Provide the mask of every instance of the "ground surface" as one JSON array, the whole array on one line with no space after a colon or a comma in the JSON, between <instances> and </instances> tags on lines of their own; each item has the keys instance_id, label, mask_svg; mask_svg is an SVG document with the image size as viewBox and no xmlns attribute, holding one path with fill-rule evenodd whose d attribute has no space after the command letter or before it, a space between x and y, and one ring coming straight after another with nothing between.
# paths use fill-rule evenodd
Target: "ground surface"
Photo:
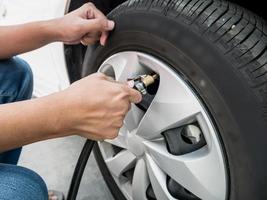
<instances>
[{"instance_id":1,"label":"ground surface","mask_svg":"<svg viewBox=\"0 0 267 200\"><path fill-rule=\"evenodd\" d=\"M73 171L79 154L84 143L84 139L77 137L70 137L66 138L58 139L38 143L24 147L21 158L19 164L34 170L42 176L50 189L54 189L62 191L66 194L68 189ZM107 187L104 182L97 166L94 158L90 157L84 176L82 181L78 198L80 200L106 200L113 199Z\"/></svg>"}]
</instances>

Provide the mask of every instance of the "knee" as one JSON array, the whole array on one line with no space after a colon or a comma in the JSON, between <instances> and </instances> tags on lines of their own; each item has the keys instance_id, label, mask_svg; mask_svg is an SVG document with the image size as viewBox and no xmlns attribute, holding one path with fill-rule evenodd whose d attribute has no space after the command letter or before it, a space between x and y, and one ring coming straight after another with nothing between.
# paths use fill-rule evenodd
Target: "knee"
<instances>
[{"instance_id":1,"label":"knee","mask_svg":"<svg viewBox=\"0 0 267 200\"><path fill-rule=\"evenodd\" d=\"M16 100L18 101L23 100L30 99L32 95L33 89L33 74L29 64L25 61L17 57L15 58L13 58L13 59L15 63L15 68L14 70L16 71L18 79L18 91Z\"/></svg>"},{"instance_id":2,"label":"knee","mask_svg":"<svg viewBox=\"0 0 267 200\"><path fill-rule=\"evenodd\" d=\"M28 200L47 200L48 198L48 193L46 185L41 177L37 174L31 170L21 167L9 165L1 165L0 168L0 186L1 190L0 193L0 199L2 199L1 197L5 197L5 199L12 199L17 200L15 199Z\"/></svg>"},{"instance_id":3,"label":"knee","mask_svg":"<svg viewBox=\"0 0 267 200\"><path fill-rule=\"evenodd\" d=\"M31 98L32 94L33 86L33 75L30 67L28 63L25 61L17 57L13 57L15 58L0 61L0 83L1 81L0 89L1 95L4 96L8 97L8 99L2 99L3 103L18 101L25 100Z\"/></svg>"}]
</instances>

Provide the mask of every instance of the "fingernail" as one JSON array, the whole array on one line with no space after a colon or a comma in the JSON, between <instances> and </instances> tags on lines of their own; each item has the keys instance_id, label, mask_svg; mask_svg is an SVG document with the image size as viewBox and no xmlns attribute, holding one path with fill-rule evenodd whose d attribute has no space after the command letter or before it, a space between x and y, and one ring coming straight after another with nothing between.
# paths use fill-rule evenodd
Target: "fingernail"
<instances>
[{"instance_id":1,"label":"fingernail","mask_svg":"<svg viewBox=\"0 0 267 200\"><path fill-rule=\"evenodd\" d=\"M100 37L100 42L101 46L105 46L105 41L101 38Z\"/></svg>"},{"instance_id":2,"label":"fingernail","mask_svg":"<svg viewBox=\"0 0 267 200\"><path fill-rule=\"evenodd\" d=\"M108 29L112 30L112 28L113 30L115 26L115 22L110 20L108 20Z\"/></svg>"},{"instance_id":3,"label":"fingernail","mask_svg":"<svg viewBox=\"0 0 267 200\"><path fill-rule=\"evenodd\" d=\"M137 99L137 102L140 103L141 102L143 97L142 98L141 92Z\"/></svg>"},{"instance_id":4,"label":"fingernail","mask_svg":"<svg viewBox=\"0 0 267 200\"><path fill-rule=\"evenodd\" d=\"M131 80L127 82L127 84L130 88L134 88L134 82L135 81Z\"/></svg>"}]
</instances>

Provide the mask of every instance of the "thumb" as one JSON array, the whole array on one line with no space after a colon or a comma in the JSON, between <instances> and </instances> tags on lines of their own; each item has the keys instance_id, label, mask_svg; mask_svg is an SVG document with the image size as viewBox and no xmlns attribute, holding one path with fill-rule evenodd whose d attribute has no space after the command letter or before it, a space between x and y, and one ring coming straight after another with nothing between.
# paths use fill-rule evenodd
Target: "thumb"
<instances>
[{"instance_id":1,"label":"thumb","mask_svg":"<svg viewBox=\"0 0 267 200\"><path fill-rule=\"evenodd\" d=\"M83 21L83 30L87 33L92 31L96 32L96 31L100 32L109 31L113 30L115 26L115 22L107 19L105 18L97 18L95 19L87 19Z\"/></svg>"},{"instance_id":2,"label":"thumb","mask_svg":"<svg viewBox=\"0 0 267 200\"><path fill-rule=\"evenodd\" d=\"M142 96L140 92L127 86L128 87L129 95L129 99L131 103L136 103L134 104L139 103L142 101Z\"/></svg>"}]
</instances>

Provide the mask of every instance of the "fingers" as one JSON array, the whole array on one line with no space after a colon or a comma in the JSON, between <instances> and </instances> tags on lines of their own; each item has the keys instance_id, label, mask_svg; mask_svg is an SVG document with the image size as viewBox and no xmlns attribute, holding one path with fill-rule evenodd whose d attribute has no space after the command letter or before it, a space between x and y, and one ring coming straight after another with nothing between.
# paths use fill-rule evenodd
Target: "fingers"
<instances>
[{"instance_id":1,"label":"fingers","mask_svg":"<svg viewBox=\"0 0 267 200\"><path fill-rule=\"evenodd\" d=\"M94 76L102 80L108 81L114 83L116 82L113 77L108 76L103 73L99 72L96 73L89 76L88 75L88 79L90 76Z\"/></svg>"},{"instance_id":2,"label":"fingers","mask_svg":"<svg viewBox=\"0 0 267 200\"><path fill-rule=\"evenodd\" d=\"M107 31L103 31L101 36L100 39L100 43L103 47L105 45L108 37L108 33ZM92 11L94 12L94 16L97 18L104 19L106 19L106 16L100 11L96 8ZM111 21L108 23L112 23L110 25L112 31L114 29L114 25L116 24L112 24L115 22ZM109 29L108 31L110 31Z\"/></svg>"},{"instance_id":3,"label":"fingers","mask_svg":"<svg viewBox=\"0 0 267 200\"><path fill-rule=\"evenodd\" d=\"M113 77L107 76L105 76L105 78L107 81L115 83L116 82Z\"/></svg>"},{"instance_id":4,"label":"fingers","mask_svg":"<svg viewBox=\"0 0 267 200\"><path fill-rule=\"evenodd\" d=\"M125 83L122 84L124 85L126 90L128 93L130 102L133 103L140 103L142 100L142 96L140 92L134 89L133 90L134 85L134 81L128 81Z\"/></svg>"},{"instance_id":5,"label":"fingers","mask_svg":"<svg viewBox=\"0 0 267 200\"><path fill-rule=\"evenodd\" d=\"M88 3L88 6L91 11L92 11L92 15L97 18L106 18L106 17L101 11L97 9L93 3Z\"/></svg>"},{"instance_id":6,"label":"fingers","mask_svg":"<svg viewBox=\"0 0 267 200\"><path fill-rule=\"evenodd\" d=\"M87 14L86 18L87 16L87 19L91 19L95 18L95 17L94 13L92 9L88 9L86 14Z\"/></svg>"},{"instance_id":7,"label":"fingers","mask_svg":"<svg viewBox=\"0 0 267 200\"><path fill-rule=\"evenodd\" d=\"M105 76L105 80L111 80L112 78L112 82L116 83L116 84L120 85L122 91L124 91L128 96L129 100L131 103L135 103L136 104L141 102L142 100L142 96L140 92L134 89L133 88L131 84L131 82L121 83L117 82L111 77Z\"/></svg>"},{"instance_id":8,"label":"fingers","mask_svg":"<svg viewBox=\"0 0 267 200\"><path fill-rule=\"evenodd\" d=\"M100 41L100 43L103 47L104 46L107 40L108 36L108 31L114 30L113 29L115 25L116 24L112 21L105 19L92 19L90 20L84 20L83 27L83 32L88 33L81 39L81 43L84 45L88 45L93 44L98 41ZM98 33L96 34L92 34L91 32Z\"/></svg>"},{"instance_id":9,"label":"fingers","mask_svg":"<svg viewBox=\"0 0 267 200\"><path fill-rule=\"evenodd\" d=\"M114 21L108 20L104 14L93 5L95 4L89 3L88 3L84 5L85 9L87 9L86 19L84 21L84 31L86 32L95 31L99 31L101 34L100 39L100 43L103 47L105 45L108 37L108 31L110 31L114 29L115 25Z\"/></svg>"},{"instance_id":10,"label":"fingers","mask_svg":"<svg viewBox=\"0 0 267 200\"><path fill-rule=\"evenodd\" d=\"M100 38L100 43L103 47L105 45L108 38L108 32L104 31L103 33L102 31L102 34Z\"/></svg>"},{"instance_id":11,"label":"fingers","mask_svg":"<svg viewBox=\"0 0 267 200\"><path fill-rule=\"evenodd\" d=\"M135 84L136 83L132 80L129 81L128 80L126 84L131 88L134 88Z\"/></svg>"},{"instance_id":12,"label":"fingers","mask_svg":"<svg viewBox=\"0 0 267 200\"><path fill-rule=\"evenodd\" d=\"M86 45L91 45L100 40L101 34L102 33L96 32L92 33L89 33L83 37L80 41L83 45L88 46Z\"/></svg>"},{"instance_id":13,"label":"fingers","mask_svg":"<svg viewBox=\"0 0 267 200\"><path fill-rule=\"evenodd\" d=\"M80 41L81 44L85 46L91 45L95 43L95 42L99 40L87 37L83 37Z\"/></svg>"},{"instance_id":14,"label":"fingers","mask_svg":"<svg viewBox=\"0 0 267 200\"><path fill-rule=\"evenodd\" d=\"M124 84L124 89L125 89L128 95L129 100L131 103L135 103L136 104L141 102L142 100L142 96L140 92L134 89L133 89L130 87L129 86L127 83L125 86Z\"/></svg>"},{"instance_id":15,"label":"fingers","mask_svg":"<svg viewBox=\"0 0 267 200\"><path fill-rule=\"evenodd\" d=\"M115 22L107 19L101 18L96 18L94 19L89 19L91 20L85 19L82 22L82 28L84 32L89 33L93 31L94 32L95 32L112 31L115 26Z\"/></svg>"},{"instance_id":16,"label":"fingers","mask_svg":"<svg viewBox=\"0 0 267 200\"><path fill-rule=\"evenodd\" d=\"M138 103L142 101L142 96L140 92L134 89L133 90L129 84L129 82L127 83L120 83L116 82L113 78L105 75L106 74L100 73L95 73L94 75L103 80L109 81L116 84L120 89L122 93L124 91L128 96L130 102L133 103Z\"/></svg>"},{"instance_id":17,"label":"fingers","mask_svg":"<svg viewBox=\"0 0 267 200\"><path fill-rule=\"evenodd\" d=\"M82 136L90 139L96 141L103 141L107 139L114 139L118 136L120 128L114 127L110 127L110 128L102 130L104 132L100 133L94 133L88 132L82 133ZM123 125L122 123L121 127Z\"/></svg>"}]
</instances>

